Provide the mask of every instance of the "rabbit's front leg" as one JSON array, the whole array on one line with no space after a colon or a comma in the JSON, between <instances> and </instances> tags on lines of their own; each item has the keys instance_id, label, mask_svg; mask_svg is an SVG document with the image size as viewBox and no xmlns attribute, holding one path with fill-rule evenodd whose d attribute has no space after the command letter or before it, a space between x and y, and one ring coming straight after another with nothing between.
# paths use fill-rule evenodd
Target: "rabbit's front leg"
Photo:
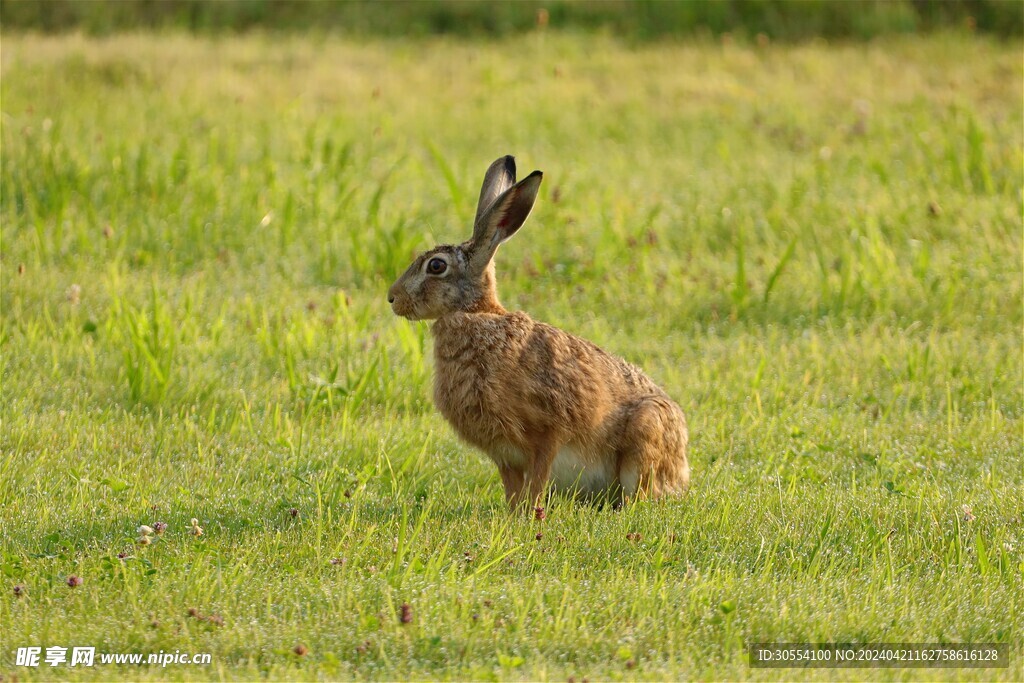
<instances>
[{"instance_id":1,"label":"rabbit's front leg","mask_svg":"<svg viewBox=\"0 0 1024 683\"><path fill-rule=\"evenodd\" d=\"M523 498L525 483L525 474L523 470L509 465L499 465L499 472L504 486L506 501L510 508L514 510L519 506Z\"/></svg>"},{"instance_id":2,"label":"rabbit's front leg","mask_svg":"<svg viewBox=\"0 0 1024 683\"><path fill-rule=\"evenodd\" d=\"M532 448L530 450L532 457L529 462L526 477L530 504L535 506L540 504L550 477L552 466L558 451L557 445L554 439L546 435L530 439Z\"/></svg>"}]
</instances>

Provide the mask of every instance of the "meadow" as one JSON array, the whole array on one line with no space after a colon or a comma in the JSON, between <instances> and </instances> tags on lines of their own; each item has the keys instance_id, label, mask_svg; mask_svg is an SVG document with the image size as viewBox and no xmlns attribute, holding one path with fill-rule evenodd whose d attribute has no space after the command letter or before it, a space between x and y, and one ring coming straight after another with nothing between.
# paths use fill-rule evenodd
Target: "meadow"
<instances>
[{"instance_id":1,"label":"meadow","mask_svg":"<svg viewBox=\"0 0 1024 683\"><path fill-rule=\"evenodd\" d=\"M51 37L6 32L0 55L0 222L0 672L5 680L325 679L638 680L1021 680L1024 676L1024 400L1021 201L1024 182L1021 44L957 33L787 45L724 39L627 45L607 36L543 32L501 40L405 40L266 35L197 38L175 33ZM610 510L554 498L543 521L507 512L495 467L457 439L430 403L432 348L428 325L394 318L385 290L419 249L467 238L481 175L494 157L515 153L522 174L542 168L546 180L532 218L496 257L503 304L583 336L644 367L687 411L691 432L692 490L686 497ZM748 668L745 644L759 641L1010 642L1014 659L1007 669L772 670ZM209 666L18 667L16 648L54 645L120 652L211 653ZM136 528L159 522L167 529L142 546Z\"/></svg>"}]
</instances>

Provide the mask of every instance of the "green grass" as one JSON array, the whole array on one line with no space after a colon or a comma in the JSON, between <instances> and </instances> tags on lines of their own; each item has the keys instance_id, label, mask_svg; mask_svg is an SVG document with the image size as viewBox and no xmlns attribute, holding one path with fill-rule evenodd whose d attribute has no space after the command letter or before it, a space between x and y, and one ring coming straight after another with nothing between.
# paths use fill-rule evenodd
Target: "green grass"
<instances>
[{"instance_id":1,"label":"green grass","mask_svg":"<svg viewBox=\"0 0 1024 683\"><path fill-rule=\"evenodd\" d=\"M7 34L2 51L0 555L0 669L5 679L324 678L359 679L1021 679L1024 627L1024 471L1022 464L1022 69L1020 44L949 35L834 46L755 47L740 43L630 48L609 39L538 34L497 43L271 38L193 39L175 35L47 38ZM494 466L458 440L430 404L431 343L427 327L391 316L385 290L417 249L466 237L481 174L504 152L546 173L540 201L527 226L497 256L503 302L585 337L642 365L685 408L691 424L693 487L688 497L609 511L556 499L545 522L508 515ZM1015 644L1010 670L797 671L748 669L743 643L757 641L997 641ZM13 650L27 645L92 645L107 652L210 652L211 667L16 668ZM135 529L160 520L170 526L153 546L136 546ZM200 538L188 534L192 517L206 530Z\"/></svg>"},{"instance_id":2,"label":"green grass","mask_svg":"<svg viewBox=\"0 0 1024 683\"><path fill-rule=\"evenodd\" d=\"M698 35L738 34L753 37L762 32L775 41L848 38L869 39L886 35L941 30L986 32L1001 36L1020 36L1024 31L1024 5L1006 0L727 0L708 2L649 0L492 0L486 3L472 0L346 0L342 2L301 2L294 0L162 0L155 2L112 0L0 0L0 12L5 29L63 32L83 31L97 36L132 30L181 30L210 35L231 34L257 29L278 32L300 31L329 32L351 36L394 37L444 35L468 37L508 37L538 30L611 33L631 41L676 40Z\"/></svg>"}]
</instances>

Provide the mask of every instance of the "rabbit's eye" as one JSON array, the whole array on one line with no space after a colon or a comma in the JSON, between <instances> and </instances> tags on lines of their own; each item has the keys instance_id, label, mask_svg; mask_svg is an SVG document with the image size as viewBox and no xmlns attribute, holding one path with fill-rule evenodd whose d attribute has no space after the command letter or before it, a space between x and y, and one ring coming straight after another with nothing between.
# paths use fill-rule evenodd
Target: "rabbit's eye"
<instances>
[{"instance_id":1,"label":"rabbit's eye","mask_svg":"<svg viewBox=\"0 0 1024 683\"><path fill-rule=\"evenodd\" d=\"M438 275L444 273L447 268L447 263L442 258L432 258L427 265L427 271L429 274Z\"/></svg>"}]
</instances>

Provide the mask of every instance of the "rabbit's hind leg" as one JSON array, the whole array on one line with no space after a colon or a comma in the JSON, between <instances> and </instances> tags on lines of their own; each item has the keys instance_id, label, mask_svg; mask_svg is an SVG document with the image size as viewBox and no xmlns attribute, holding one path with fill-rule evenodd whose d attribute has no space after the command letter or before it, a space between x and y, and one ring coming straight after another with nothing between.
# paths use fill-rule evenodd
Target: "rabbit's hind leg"
<instances>
[{"instance_id":1,"label":"rabbit's hind leg","mask_svg":"<svg viewBox=\"0 0 1024 683\"><path fill-rule=\"evenodd\" d=\"M637 498L657 498L667 494L683 493L689 485L689 470L686 454L688 436L685 420L681 410L668 399L660 396L647 396L630 405L624 416L618 451L618 477L624 498L628 501Z\"/></svg>"}]
</instances>

